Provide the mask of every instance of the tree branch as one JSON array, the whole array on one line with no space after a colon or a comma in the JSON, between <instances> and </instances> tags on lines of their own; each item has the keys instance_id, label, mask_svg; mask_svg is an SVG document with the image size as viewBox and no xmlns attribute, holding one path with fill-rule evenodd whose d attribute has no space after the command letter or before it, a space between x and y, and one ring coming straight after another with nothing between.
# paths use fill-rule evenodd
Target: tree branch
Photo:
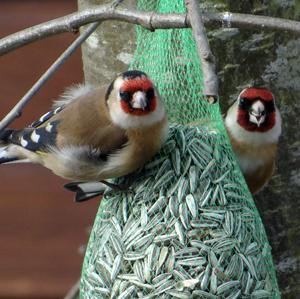
<instances>
[{"instance_id":1,"label":"tree branch","mask_svg":"<svg viewBox=\"0 0 300 299\"><path fill-rule=\"evenodd\" d=\"M45 23L37 25L10 35L0 40L0 56L22 46L53 35L65 32L77 32L79 27L96 21L113 20L117 20L140 25L151 30L157 29L180 28L185 28L191 26L186 14L161 14L153 12L143 12L133 9L115 8L110 5L102 5L64 16ZM300 22L289 20L264 16L260 16L232 13L224 12L226 13L203 13L202 19L205 24L210 24L219 26L228 25L236 27L251 29L266 29L282 31L288 31L300 36Z\"/></svg>"},{"instance_id":2,"label":"tree branch","mask_svg":"<svg viewBox=\"0 0 300 299\"><path fill-rule=\"evenodd\" d=\"M0 134L12 121L20 116L24 108L32 98L39 90L45 83L59 68L74 52L96 29L99 26L100 22L95 22L88 27L59 57L27 92L21 99L5 117L1 120L0 125Z\"/></svg>"},{"instance_id":3,"label":"tree branch","mask_svg":"<svg viewBox=\"0 0 300 299\"><path fill-rule=\"evenodd\" d=\"M80 289L80 278L72 287L68 292L64 298L65 299L75 299L79 297Z\"/></svg>"},{"instance_id":4,"label":"tree branch","mask_svg":"<svg viewBox=\"0 0 300 299\"><path fill-rule=\"evenodd\" d=\"M210 48L201 16L199 4L197 0L185 0L185 4L187 9L193 33L196 43L198 51L199 56L201 61L201 65L204 77L204 93L207 97L211 96L215 98L218 96L218 80L217 76L215 72L216 67L215 64L215 58Z\"/></svg>"}]
</instances>

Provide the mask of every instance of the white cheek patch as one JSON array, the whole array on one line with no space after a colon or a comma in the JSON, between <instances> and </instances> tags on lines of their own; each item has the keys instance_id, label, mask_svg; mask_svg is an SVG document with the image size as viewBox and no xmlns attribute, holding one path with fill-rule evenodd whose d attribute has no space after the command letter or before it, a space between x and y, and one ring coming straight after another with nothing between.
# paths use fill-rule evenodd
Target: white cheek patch
<instances>
[{"instance_id":1,"label":"white cheek patch","mask_svg":"<svg viewBox=\"0 0 300 299\"><path fill-rule=\"evenodd\" d=\"M114 85L114 89L118 91L119 91L124 82L124 79L120 77L116 79Z\"/></svg>"},{"instance_id":2,"label":"white cheek patch","mask_svg":"<svg viewBox=\"0 0 300 299\"><path fill-rule=\"evenodd\" d=\"M161 102L157 100L157 106L155 110L146 115L138 116L129 114L129 113L124 112L119 103L113 103L110 107L110 115L112 119L113 123L120 127L125 129L132 128L138 128L150 126L162 120L165 116L165 111L163 106Z\"/></svg>"}]
</instances>

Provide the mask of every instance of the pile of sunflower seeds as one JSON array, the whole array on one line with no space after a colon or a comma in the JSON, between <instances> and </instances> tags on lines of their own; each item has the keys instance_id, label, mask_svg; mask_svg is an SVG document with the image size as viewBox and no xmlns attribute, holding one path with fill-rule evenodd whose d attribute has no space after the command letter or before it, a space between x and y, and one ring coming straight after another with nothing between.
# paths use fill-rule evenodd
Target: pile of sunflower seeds
<instances>
[{"instance_id":1,"label":"pile of sunflower seeds","mask_svg":"<svg viewBox=\"0 0 300 299\"><path fill-rule=\"evenodd\" d=\"M273 266L270 249L262 223L249 193L233 158L225 137L217 131L190 126L173 125L170 129L169 138L160 153L142 169L135 174L134 182L128 191L124 192L107 191L100 207L91 236L84 264L81 287L81 298L88 299L95 298L115 298L119 299L132 298L210 298L233 298L280 298ZM126 179L118 181L126 184Z\"/></svg>"}]
</instances>

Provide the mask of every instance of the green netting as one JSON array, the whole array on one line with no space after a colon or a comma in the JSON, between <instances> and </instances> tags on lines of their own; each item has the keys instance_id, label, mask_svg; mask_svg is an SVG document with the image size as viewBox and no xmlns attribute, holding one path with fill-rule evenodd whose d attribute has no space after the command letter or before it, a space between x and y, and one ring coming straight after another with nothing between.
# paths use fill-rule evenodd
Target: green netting
<instances>
[{"instance_id":1,"label":"green netting","mask_svg":"<svg viewBox=\"0 0 300 299\"><path fill-rule=\"evenodd\" d=\"M158 30L150 32L138 27L137 47L131 68L144 70L154 80L166 104L171 125L168 140L162 149L154 158L135 174L136 178L130 190L122 192L106 191L98 212L90 238L84 262L81 284L81 298L268 298L280 298L269 244L259 215L232 152L223 124L218 104L210 105L204 99L202 92L203 84L201 69L191 29ZM165 12L184 12L183 1L165 0L140 0L138 9ZM126 178L118 178L116 183L126 183Z\"/></svg>"},{"instance_id":2,"label":"green netting","mask_svg":"<svg viewBox=\"0 0 300 299\"><path fill-rule=\"evenodd\" d=\"M217 125L221 123L220 114L218 105L211 106L204 100L203 93L203 77L200 62L193 37L191 29L177 30L179 29L161 30L157 30L153 33L138 26L137 39L137 46L134 58L131 68L140 69L145 70L157 85L166 104L170 121L185 124L200 120L208 123ZM186 12L182 1L148 1L142 0L137 7L141 10L154 10L163 13Z\"/></svg>"}]
</instances>

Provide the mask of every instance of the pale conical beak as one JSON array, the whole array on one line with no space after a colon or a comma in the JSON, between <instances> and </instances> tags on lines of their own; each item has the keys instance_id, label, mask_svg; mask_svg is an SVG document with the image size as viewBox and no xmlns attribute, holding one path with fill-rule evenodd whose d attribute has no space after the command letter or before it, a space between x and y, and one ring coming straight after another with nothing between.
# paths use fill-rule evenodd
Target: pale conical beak
<instances>
[{"instance_id":1,"label":"pale conical beak","mask_svg":"<svg viewBox=\"0 0 300 299\"><path fill-rule=\"evenodd\" d=\"M141 91L136 91L138 92L135 92L132 98L132 104L131 102L132 107L136 109L140 109L145 110L147 106L147 102L146 95L145 93Z\"/></svg>"},{"instance_id":2,"label":"pale conical beak","mask_svg":"<svg viewBox=\"0 0 300 299\"><path fill-rule=\"evenodd\" d=\"M249 110L249 121L255 124L259 127L265 120L266 115L265 108L264 104L260 101L259 100L255 102L254 102Z\"/></svg>"}]
</instances>

